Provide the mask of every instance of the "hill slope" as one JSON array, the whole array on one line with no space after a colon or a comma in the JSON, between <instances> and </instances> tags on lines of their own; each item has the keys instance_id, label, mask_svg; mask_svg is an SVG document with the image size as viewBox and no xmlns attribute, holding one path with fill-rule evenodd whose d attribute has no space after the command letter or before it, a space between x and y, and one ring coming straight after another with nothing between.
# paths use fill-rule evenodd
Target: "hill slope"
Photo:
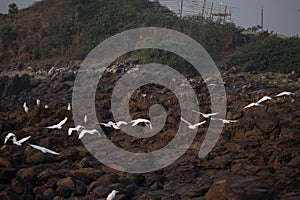
<instances>
[{"instance_id":1,"label":"hill slope","mask_svg":"<svg viewBox=\"0 0 300 200\"><path fill-rule=\"evenodd\" d=\"M299 72L300 66L299 62L300 58L300 40L296 38L291 39L283 39L271 36L267 33L263 33L251 39L242 34L243 29L230 23L223 25L212 22L190 19L181 19L166 9L157 9L155 3L145 0L131 0L127 1L121 0L112 1L106 0L45 0L36 3L29 8L21 10L16 14L0 15L0 65L13 67L18 66L38 68L46 66L65 66L74 61L84 59L89 52L103 40L123 31L134 28L151 26L169 28L183 33L190 36L201 44L218 64L239 67L245 70L254 70L267 71L278 70L282 72L289 72L293 70ZM158 52L153 57L153 50L150 56L144 55L134 57L148 62L151 57L158 59L167 57Z\"/></svg>"},{"instance_id":2,"label":"hill slope","mask_svg":"<svg viewBox=\"0 0 300 200\"><path fill-rule=\"evenodd\" d=\"M105 39L115 34L132 28L152 26L170 28L185 33L201 43L215 59L224 54L227 50L242 42L241 30L236 28L234 24L223 25L212 23L196 23L190 20L184 19L180 19L170 13L166 14L156 9L154 3L144 0L132 0L128 1L118 0L113 2L106 0L91 0L87 1L77 0L53 0L51 1L41 1L26 9L22 10L16 14L4 15L0 16L0 26L2 30L4 26L11 26L11 32L17 37L3 40L2 39L0 57L1 55L1 64L16 63L25 63L37 61L40 63L47 60L53 64L54 60L58 63L66 63L72 60L81 60L99 43Z\"/></svg>"}]
</instances>

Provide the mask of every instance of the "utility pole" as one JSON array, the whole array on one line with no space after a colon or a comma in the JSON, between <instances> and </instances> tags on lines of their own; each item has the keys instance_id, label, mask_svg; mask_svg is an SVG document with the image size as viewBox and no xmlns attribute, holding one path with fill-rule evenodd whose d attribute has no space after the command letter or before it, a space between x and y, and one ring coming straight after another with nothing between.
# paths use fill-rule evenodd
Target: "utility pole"
<instances>
[{"instance_id":1,"label":"utility pole","mask_svg":"<svg viewBox=\"0 0 300 200\"><path fill-rule=\"evenodd\" d=\"M181 19L183 16L183 0L181 0L180 14Z\"/></svg>"},{"instance_id":2,"label":"utility pole","mask_svg":"<svg viewBox=\"0 0 300 200\"><path fill-rule=\"evenodd\" d=\"M225 22L227 14L227 6L225 6L225 8L223 20L223 24L225 24Z\"/></svg>"},{"instance_id":3,"label":"utility pole","mask_svg":"<svg viewBox=\"0 0 300 200\"><path fill-rule=\"evenodd\" d=\"M213 3L212 1L210 12L210 20L213 20L213 12L212 14L213 8Z\"/></svg>"},{"instance_id":4,"label":"utility pole","mask_svg":"<svg viewBox=\"0 0 300 200\"><path fill-rule=\"evenodd\" d=\"M264 14L263 11L263 4L261 7L261 29L263 33L264 27L263 29L264 24L263 21L264 23L263 14Z\"/></svg>"},{"instance_id":5,"label":"utility pole","mask_svg":"<svg viewBox=\"0 0 300 200\"><path fill-rule=\"evenodd\" d=\"M204 0L203 6L202 9L202 17L201 15L202 19L204 18L204 14L206 5L206 0Z\"/></svg>"}]
</instances>

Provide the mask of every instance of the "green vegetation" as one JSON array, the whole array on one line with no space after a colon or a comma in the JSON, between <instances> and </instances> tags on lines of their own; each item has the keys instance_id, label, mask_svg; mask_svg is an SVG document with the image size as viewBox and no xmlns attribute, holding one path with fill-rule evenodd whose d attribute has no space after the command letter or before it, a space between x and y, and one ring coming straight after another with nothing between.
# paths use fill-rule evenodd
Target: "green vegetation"
<instances>
[{"instance_id":1,"label":"green vegetation","mask_svg":"<svg viewBox=\"0 0 300 200\"><path fill-rule=\"evenodd\" d=\"M3 25L0 29L0 41L5 42L9 42L13 40L15 40L17 35L15 31L13 31L12 26L7 24Z\"/></svg>"},{"instance_id":2,"label":"green vegetation","mask_svg":"<svg viewBox=\"0 0 300 200\"><path fill-rule=\"evenodd\" d=\"M262 70L274 70L279 69L284 72L297 68L295 72L299 70L299 39L294 38L288 39L281 39L265 33L250 39L242 34L243 29L232 23L223 24L192 18L181 19L166 9L155 9L155 3L147 0L117 0L113 1L107 0L44 0L36 3L28 9L22 10L14 15L0 15L0 40L14 41L14 45L5 44L5 48L0 48L0 65L16 62L36 62L41 63L45 61L50 64L56 63L67 64L71 61L84 59L91 50L104 40L116 34L129 29L144 27L161 27L176 30L191 37L203 46L217 63L222 64L230 56L227 65L241 67L245 70L255 69ZM157 62L173 66L179 66L184 70L189 64L177 56L170 53L152 49L141 51L136 51L121 57L124 59L137 61L141 63L152 62Z\"/></svg>"},{"instance_id":3,"label":"green vegetation","mask_svg":"<svg viewBox=\"0 0 300 200\"><path fill-rule=\"evenodd\" d=\"M10 14L14 14L18 13L18 7L15 3L11 3L10 5L9 3L8 13Z\"/></svg>"},{"instance_id":4,"label":"green vegetation","mask_svg":"<svg viewBox=\"0 0 300 200\"><path fill-rule=\"evenodd\" d=\"M300 72L300 40L297 38L281 38L276 36L272 36L265 32L266 33L262 33L249 43L245 44L241 49L230 58L227 64L233 66L240 66L243 70L248 71L256 70L261 71L277 71L285 73L288 73L292 71Z\"/></svg>"}]
</instances>

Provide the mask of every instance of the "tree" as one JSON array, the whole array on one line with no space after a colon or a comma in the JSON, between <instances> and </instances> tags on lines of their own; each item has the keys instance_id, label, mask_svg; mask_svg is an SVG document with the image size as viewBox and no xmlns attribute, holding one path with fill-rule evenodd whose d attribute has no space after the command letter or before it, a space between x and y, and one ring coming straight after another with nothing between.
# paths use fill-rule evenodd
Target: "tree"
<instances>
[{"instance_id":1,"label":"tree","mask_svg":"<svg viewBox=\"0 0 300 200\"><path fill-rule=\"evenodd\" d=\"M13 3L9 4L8 8L9 6L8 12L11 14L16 14L18 11L18 5L17 7L16 3Z\"/></svg>"}]
</instances>

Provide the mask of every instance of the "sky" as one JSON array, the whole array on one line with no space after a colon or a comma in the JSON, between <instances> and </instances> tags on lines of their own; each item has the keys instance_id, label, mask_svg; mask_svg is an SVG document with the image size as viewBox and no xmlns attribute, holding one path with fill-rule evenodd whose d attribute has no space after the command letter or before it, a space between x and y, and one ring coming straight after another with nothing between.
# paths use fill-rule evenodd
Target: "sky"
<instances>
[{"instance_id":1,"label":"sky","mask_svg":"<svg viewBox=\"0 0 300 200\"><path fill-rule=\"evenodd\" d=\"M282 34L288 36L295 36L298 34L300 37L300 0L207 0L207 2L221 3L224 5L232 6L232 17L234 18L233 22L239 26L246 28L258 25L260 25L260 19L261 7L263 4L264 10L264 29L275 33ZM19 8L24 8L29 6L38 0L0 0L0 13L7 13L9 3L16 3ZM168 0L160 0L162 3ZM175 1L181 1L179 0L172 0ZM167 1L170 2L170 0Z\"/></svg>"}]
</instances>

